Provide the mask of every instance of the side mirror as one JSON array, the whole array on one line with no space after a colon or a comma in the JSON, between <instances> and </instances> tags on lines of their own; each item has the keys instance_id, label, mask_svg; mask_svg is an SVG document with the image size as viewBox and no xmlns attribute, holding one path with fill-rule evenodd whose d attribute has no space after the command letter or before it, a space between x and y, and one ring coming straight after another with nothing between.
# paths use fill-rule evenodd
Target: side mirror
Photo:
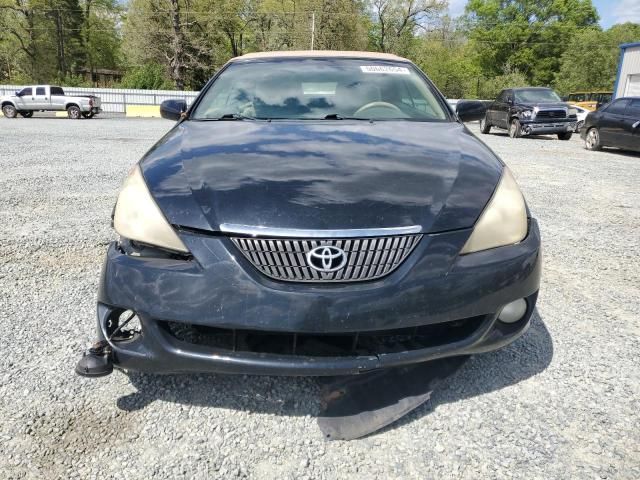
<instances>
[{"instance_id":1,"label":"side mirror","mask_svg":"<svg viewBox=\"0 0 640 480\"><path fill-rule=\"evenodd\" d=\"M15 91L15 96L20 97L22 96L21 91Z\"/></svg>"},{"instance_id":2,"label":"side mirror","mask_svg":"<svg viewBox=\"0 0 640 480\"><path fill-rule=\"evenodd\" d=\"M187 103L183 100L166 100L161 103L160 107L160 111L161 117L166 119L173 120L180 120L183 114L187 109Z\"/></svg>"},{"instance_id":3,"label":"side mirror","mask_svg":"<svg viewBox=\"0 0 640 480\"><path fill-rule=\"evenodd\" d=\"M456 113L459 119L464 122L474 121L481 120L485 115L487 109L485 104L483 102L476 100L459 100L456 105Z\"/></svg>"}]
</instances>

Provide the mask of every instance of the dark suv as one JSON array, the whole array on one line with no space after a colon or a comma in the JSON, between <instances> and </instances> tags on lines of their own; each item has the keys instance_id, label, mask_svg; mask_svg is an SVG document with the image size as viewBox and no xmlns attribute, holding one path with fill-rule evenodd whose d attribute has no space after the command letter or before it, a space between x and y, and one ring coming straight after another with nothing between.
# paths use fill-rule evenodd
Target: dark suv
<instances>
[{"instance_id":1,"label":"dark suv","mask_svg":"<svg viewBox=\"0 0 640 480\"><path fill-rule=\"evenodd\" d=\"M480 121L481 132L485 134L489 133L491 128L495 127L508 130L510 138L517 138L525 135L548 134L556 134L560 140L569 140L576 126L577 120L577 111L564 102L554 91L548 88L532 87L504 89L493 103L489 105L484 119Z\"/></svg>"}]
</instances>

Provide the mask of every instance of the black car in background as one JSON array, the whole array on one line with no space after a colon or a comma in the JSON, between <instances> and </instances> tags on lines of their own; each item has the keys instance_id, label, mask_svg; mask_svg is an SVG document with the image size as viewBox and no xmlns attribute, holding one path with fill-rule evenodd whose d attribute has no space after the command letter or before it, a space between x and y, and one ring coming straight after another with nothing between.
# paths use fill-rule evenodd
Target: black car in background
<instances>
[{"instance_id":1,"label":"black car in background","mask_svg":"<svg viewBox=\"0 0 640 480\"><path fill-rule=\"evenodd\" d=\"M480 119L485 109L479 101L459 102L456 115L428 78L410 61L393 55L364 52L313 52L256 53L234 58L206 86L188 110L184 101L164 101L160 113L178 123L132 168L117 201L112 222L120 238L108 247L98 294L97 318L98 344L78 363L77 372L90 377L108 373L115 367L151 372L213 371L217 372L291 375L331 375L350 374L497 349L515 340L528 328L540 286L540 232L508 167L462 123Z\"/></svg>"},{"instance_id":2,"label":"black car in background","mask_svg":"<svg viewBox=\"0 0 640 480\"><path fill-rule=\"evenodd\" d=\"M598 110L589 114L581 131L581 138L585 140L585 147L589 150L598 150L604 147L615 147L627 150L640 151L640 97L628 97L617 99Z\"/></svg>"},{"instance_id":3,"label":"black car in background","mask_svg":"<svg viewBox=\"0 0 640 480\"><path fill-rule=\"evenodd\" d=\"M489 105L485 116L480 123L481 132L485 134L489 133L492 127L508 130L510 138L517 138L525 135L556 134L560 140L569 140L576 126L577 120L577 110L566 103L551 89L538 87L522 87L503 90L494 102Z\"/></svg>"}]
</instances>

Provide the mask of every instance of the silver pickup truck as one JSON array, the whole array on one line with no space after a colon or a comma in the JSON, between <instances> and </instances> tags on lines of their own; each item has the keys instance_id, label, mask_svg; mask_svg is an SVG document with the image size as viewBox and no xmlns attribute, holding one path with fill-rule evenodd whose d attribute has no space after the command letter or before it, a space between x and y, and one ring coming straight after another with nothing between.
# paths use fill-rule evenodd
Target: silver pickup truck
<instances>
[{"instance_id":1,"label":"silver pickup truck","mask_svg":"<svg viewBox=\"0 0 640 480\"><path fill-rule=\"evenodd\" d=\"M42 85L26 87L12 95L0 98L1 109L5 117L14 118L19 114L27 119L33 116L33 111L66 111L69 119L90 118L102 111L100 98L92 95L80 96L66 96L62 88L58 86Z\"/></svg>"}]
</instances>

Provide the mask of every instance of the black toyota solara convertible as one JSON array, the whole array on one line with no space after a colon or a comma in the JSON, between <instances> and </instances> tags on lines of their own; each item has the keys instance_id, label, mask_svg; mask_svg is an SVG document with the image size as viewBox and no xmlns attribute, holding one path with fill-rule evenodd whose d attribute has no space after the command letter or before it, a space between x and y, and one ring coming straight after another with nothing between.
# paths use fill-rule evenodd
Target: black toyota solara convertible
<instances>
[{"instance_id":1,"label":"black toyota solara convertible","mask_svg":"<svg viewBox=\"0 0 640 480\"><path fill-rule=\"evenodd\" d=\"M108 247L98 295L98 340L75 367L78 373L93 377L118 369L152 372L213 372L291 375L341 375L493 350L512 342L528 328L538 293L541 261L539 230L508 167L461 123L484 116L482 103L461 101L455 114L428 78L410 61L388 54L349 52L279 52L235 57L216 74L189 108L181 101L164 102L161 115L178 122L131 170L117 199L112 222L120 238Z\"/></svg>"}]
</instances>

